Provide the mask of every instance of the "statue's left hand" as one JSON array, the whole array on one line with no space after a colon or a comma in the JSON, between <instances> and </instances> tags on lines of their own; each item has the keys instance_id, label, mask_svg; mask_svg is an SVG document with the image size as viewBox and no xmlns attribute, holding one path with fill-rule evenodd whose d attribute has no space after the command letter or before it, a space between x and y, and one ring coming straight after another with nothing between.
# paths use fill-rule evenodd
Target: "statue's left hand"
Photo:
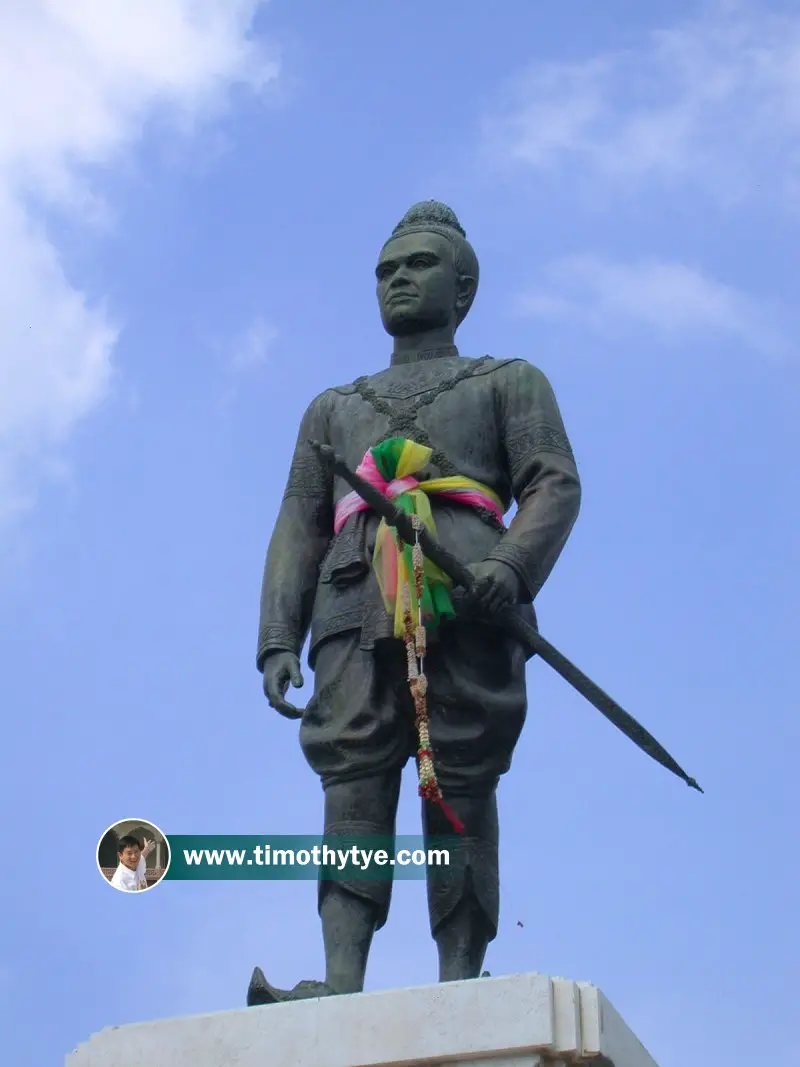
<instances>
[{"instance_id":1,"label":"statue's left hand","mask_svg":"<svg viewBox=\"0 0 800 1067\"><path fill-rule=\"evenodd\" d=\"M473 605L488 613L494 613L511 604L519 603L522 592L519 579L513 569L502 561L486 560L480 563L470 565L469 569L474 577L475 581L470 594L470 600Z\"/></svg>"}]
</instances>

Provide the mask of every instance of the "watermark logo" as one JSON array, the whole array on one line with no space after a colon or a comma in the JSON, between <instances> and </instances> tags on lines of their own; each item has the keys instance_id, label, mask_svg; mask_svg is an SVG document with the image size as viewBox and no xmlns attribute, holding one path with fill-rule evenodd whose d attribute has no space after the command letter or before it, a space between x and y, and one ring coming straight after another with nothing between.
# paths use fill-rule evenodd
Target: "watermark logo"
<instances>
[{"instance_id":1,"label":"watermark logo","mask_svg":"<svg viewBox=\"0 0 800 1067\"><path fill-rule=\"evenodd\" d=\"M172 858L168 880L279 880L292 879L367 880L424 879L429 869L450 866L451 839L424 840L419 836L398 837L374 836L232 836L170 835Z\"/></svg>"}]
</instances>

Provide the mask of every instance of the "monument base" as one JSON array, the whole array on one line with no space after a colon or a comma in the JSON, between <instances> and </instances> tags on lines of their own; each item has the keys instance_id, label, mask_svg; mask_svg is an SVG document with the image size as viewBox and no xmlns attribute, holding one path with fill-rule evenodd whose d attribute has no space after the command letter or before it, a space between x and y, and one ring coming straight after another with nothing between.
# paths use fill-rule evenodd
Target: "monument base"
<instances>
[{"instance_id":1,"label":"monument base","mask_svg":"<svg viewBox=\"0 0 800 1067\"><path fill-rule=\"evenodd\" d=\"M533 973L301 1001L121 1026L100 1031L66 1057L66 1067L301 1067L491 1067L557 1067L588 1062L607 1067L656 1067L655 1062L598 988L591 985Z\"/></svg>"}]
</instances>

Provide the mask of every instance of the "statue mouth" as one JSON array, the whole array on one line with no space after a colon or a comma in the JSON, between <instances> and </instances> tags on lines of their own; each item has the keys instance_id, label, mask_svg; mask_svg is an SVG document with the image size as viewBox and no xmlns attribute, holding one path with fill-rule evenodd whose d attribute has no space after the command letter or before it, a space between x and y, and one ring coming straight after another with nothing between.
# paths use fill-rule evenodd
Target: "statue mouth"
<instances>
[{"instance_id":1,"label":"statue mouth","mask_svg":"<svg viewBox=\"0 0 800 1067\"><path fill-rule=\"evenodd\" d=\"M387 302L390 305L395 303L404 302L413 299L415 294L411 292L407 292L398 292L393 294L388 297Z\"/></svg>"}]
</instances>

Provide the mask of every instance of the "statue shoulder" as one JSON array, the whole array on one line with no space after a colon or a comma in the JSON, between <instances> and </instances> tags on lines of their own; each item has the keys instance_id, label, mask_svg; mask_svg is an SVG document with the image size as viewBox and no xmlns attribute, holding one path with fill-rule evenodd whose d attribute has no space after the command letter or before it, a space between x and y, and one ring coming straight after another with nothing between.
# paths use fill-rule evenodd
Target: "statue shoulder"
<instances>
[{"instance_id":1,"label":"statue shoulder","mask_svg":"<svg viewBox=\"0 0 800 1067\"><path fill-rule=\"evenodd\" d=\"M325 395L327 395L329 403L334 404L337 397L344 397L353 395L357 390L356 383L348 383L346 384L334 386L327 390Z\"/></svg>"},{"instance_id":2,"label":"statue shoulder","mask_svg":"<svg viewBox=\"0 0 800 1067\"><path fill-rule=\"evenodd\" d=\"M301 435L315 435L320 432L320 428L326 424L335 406L335 395L332 390L326 389L317 395L307 404L301 420Z\"/></svg>"},{"instance_id":3,"label":"statue shoulder","mask_svg":"<svg viewBox=\"0 0 800 1067\"><path fill-rule=\"evenodd\" d=\"M499 382L507 383L511 385L519 384L542 385L549 387L549 382L543 371L531 362L521 357L499 358L487 356L483 359L482 373L496 375Z\"/></svg>"},{"instance_id":4,"label":"statue shoulder","mask_svg":"<svg viewBox=\"0 0 800 1067\"><path fill-rule=\"evenodd\" d=\"M515 358L502 358L486 355L472 361L481 364L477 373L488 374L495 373L512 364L520 361Z\"/></svg>"},{"instance_id":5,"label":"statue shoulder","mask_svg":"<svg viewBox=\"0 0 800 1067\"><path fill-rule=\"evenodd\" d=\"M307 406L307 413L318 415L328 415L336 403L336 395L338 390L334 388L327 388L315 396Z\"/></svg>"}]
</instances>

